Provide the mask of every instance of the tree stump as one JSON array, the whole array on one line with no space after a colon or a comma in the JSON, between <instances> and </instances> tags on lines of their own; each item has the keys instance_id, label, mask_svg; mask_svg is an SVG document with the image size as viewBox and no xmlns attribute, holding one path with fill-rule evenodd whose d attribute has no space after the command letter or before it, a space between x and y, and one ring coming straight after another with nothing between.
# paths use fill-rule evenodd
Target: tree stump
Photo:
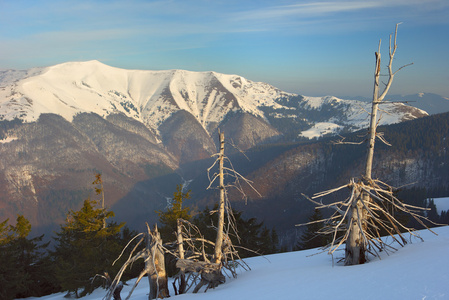
<instances>
[{"instance_id":1,"label":"tree stump","mask_svg":"<svg viewBox=\"0 0 449 300\"><path fill-rule=\"evenodd\" d=\"M166 298L170 296L169 293L167 276L165 268L165 261L164 252L162 248L162 241L159 233L156 226L153 232L148 228L147 245L148 256L146 259L146 270L147 270L150 289L149 299Z\"/></svg>"},{"instance_id":2,"label":"tree stump","mask_svg":"<svg viewBox=\"0 0 449 300\"><path fill-rule=\"evenodd\" d=\"M196 293L205 285L207 285L206 290L210 288L214 288L226 281L225 276L221 273L221 264L212 263L197 261L193 261L185 259L179 259L175 265L179 268L185 270L185 272L190 272L199 274L201 276L201 280L199 284L195 288L192 293Z\"/></svg>"}]
</instances>

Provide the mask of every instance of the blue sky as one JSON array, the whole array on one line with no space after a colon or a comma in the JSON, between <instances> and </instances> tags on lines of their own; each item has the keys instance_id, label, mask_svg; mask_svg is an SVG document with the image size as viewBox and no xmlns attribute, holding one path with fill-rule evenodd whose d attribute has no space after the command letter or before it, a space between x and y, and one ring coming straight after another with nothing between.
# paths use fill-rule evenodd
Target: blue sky
<instances>
[{"instance_id":1,"label":"blue sky","mask_svg":"<svg viewBox=\"0 0 449 300\"><path fill-rule=\"evenodd\" d=\"M449 0L315 1L266 1L224 0L108 1L104 0L90 1L79 0L47 1L0 0L0 69L23 69L40 66L47 66L69 61L97 60L118 68L151 70L182 69L194 71L211 71L241 75L251 80L267 82L283 90L313 96L335 95L340 96L368 96L372 94L375 51L381 38L383 65L387 64L389 35L393 32L396 23L403 22L399 27L397 52L394 63L395 68L414 62L412 66L403 69L396 76L390 94L411 94L421 92L433 92L449 98Z\"/></svg>"}]
</instances>

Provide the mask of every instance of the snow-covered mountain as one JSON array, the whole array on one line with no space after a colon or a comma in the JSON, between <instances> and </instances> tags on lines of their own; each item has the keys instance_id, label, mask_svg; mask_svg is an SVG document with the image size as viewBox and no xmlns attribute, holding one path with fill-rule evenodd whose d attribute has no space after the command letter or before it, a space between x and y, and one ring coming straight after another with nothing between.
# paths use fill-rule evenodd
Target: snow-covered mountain
<instances>
[{"instance_id":1,"label":"snow-covered mountain","mask_svg":"<svg viewBox=\"0 0 449 300\"><path fill-rule=\"evenodd\" d=\"M279 144L338 132L351 131L367 127L370 104L359 101L339 99L335 97L310 97L284 92L266 83L254 82L237 75L228 75L211 72L125 70L108 66L96 61L65 63L49 67L19 71L15 70L0 71L0 189L0 221L23 213L35 227L53 226L64 218L68 209L77 208L88 195L94 173L102 173L109 207L120 213L121 219L127 222L147 220L155 217L154 211L165 209L166 201L182 178L188 180L204 174L210 165L204 161L217 151L216 131L222 130L227 140L243 150L275 141ZM394 123L427 115L424 111L401 104L390 103L383 106L382 124ZM291 161L283 160L264 181L272 192L282 184L269 179L291 180L298 171L287 174L290 168L299 168L297 158ZM265 155L253 159L258 163L247 170L256 170L268 161ZM199 192L206 189L201 178L192 184ZM267 155L282 155L271 148ZM313 163L321 162L318 157Z\"/></svg>"},{"instance_id":2,"label":"snow-covered mountain","mask_svg":"<svg viewBox=\"0 0 449 300\"><path fill-rule=\"evenodd\" d=\"M297 137L305 130L322 125L318 123L329 123L334 131L359 129L367 126L368 118L369 104L353 100L344 100L333 97L307 97L284 92L266 83L251 81L237 75L229 75L212 72L193 72L181 70L153 71L119 69L105 65L98 61L65 63L45 68L38 68L26 71L0 71L0 120L5 119L9 120L17 117L28 122L36 121L42 113L52 113L60 115L70 122L76 114L83 112L92 112L104 117L111 114L122 113L143 123L161 140L160 126L179 111L184 111L194 118L209 135L233 112L248 114L274 127L271 136L281 134ZM389 124L426 115L423 111L398 103L384 105L383 110L387 113L380 123ZM285 128L297 126L293 132L287 132Z\"/></svg>"},{"instance_id":3,"label":"snow-covered mountain","mask_svg":"<svg viewBox=\"0 0 449 300\"><path fill-rule=\"evenodd\" d=\"M41 113L52 113L60 115L70 121L80 112L93 112L105 117L110 114L120 112L144 123L157 133L160 125L178 110L185 110L197 119L206 131L211 123L220 123L229 112L241 110L263 118L264 114L257 106L281 107L274 99L289 95L265 83L255 83L236 75L228 75L211 72L192 72L181 70L155 71L125 70L111 67L96 61L66 63L33 71L3 72L1 76L1 104L0 115L1 119L21 118L29 122L37 120Z\"/></svg>"},{"instance_id":4,"label":"snow-covered mountain","mask_svg":"<svg viewBox=\"0 0 449 300\"><path fill-rule=\"evenodd\" d=\"M446 112L449 112L449 98L437 94L420 92L415 94L407 95L390 95L387 97L387 101L399 101L423 110L430 114L438 114ZM358 97L354 98L365 102L371 102L372 99L364 97Z\"/></svg>"}]
</instances>

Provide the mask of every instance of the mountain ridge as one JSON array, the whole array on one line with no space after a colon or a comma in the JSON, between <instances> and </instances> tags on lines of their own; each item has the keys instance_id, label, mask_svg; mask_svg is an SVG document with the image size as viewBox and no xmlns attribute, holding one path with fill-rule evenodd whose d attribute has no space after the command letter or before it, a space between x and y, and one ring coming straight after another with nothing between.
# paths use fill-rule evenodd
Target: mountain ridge
<instances>
[{"instance_id":1,"label":"mountain ridge","mask_svg":"<svg viewBox=\"0 0 449 300\"><path fill-rule=\"evenodd\" d=\"M0 197L0 217L12 217L18 213L25 213L34 225L48 226L61 220L68 209L76 209L87 195L95 173L102 174L109 207L130 218L129 223L154 218L154 210L163 210L176 184L194 179L191 185L197 192L205 189L203 180L212 155L217 152L217 130L224 131L227 143L226 154L238 153L230 144L243 151L273 145L272 149L255 154L254 163L249 169L255 172L250 179L264 182L266 190L260 187L266 198L254 204L260 207L267 207L258 203L283 203L282 197L296 194L294 181L298 181L302 186L313 187L324 182L323 170L334 161L324 161L318 146L310 146L298 151L308 153L293 155L291 159L279 160L279 164L263 168L264 163L286 153L283 145L273 152L275 142L279 145L303 142L312 143L311 138L336 133L347 133L367 127L369 104L330 96L310 97L284 92L266 83L253 82L237 75L229 75L213 72L125 70L107 66L97 61L68 63L25 71L0 71L0 186L5 191ZM384 115L380 123L387 124L428 116L424 111L399 103L383 105ZM195 208L207 203L207 196L198 196ZM276 182L269 182L270 175ZM303 168L297 172L291 168Z\"/></svg>"},{"instance_id":2,"label":"mountain ridge","mask_svg":"<svg viewBox=\"0 0 449 300\"><path fill-rule=\"evenodd\" d=\"M306 129L313 127L316 123L325 122L335 123L340 131L346 127L354 130L367 126L367 119L363 110L368 111L370 107L366 103L340 99L332 96L318 97L310 97L284 92L266 83L252 81L237 75L230 75L213 72L196 72L181 70L152 71L148 70L126 70L108 66L98 61L70 62L44 68L18 72L14 77L11 71L0 73L0 105L0 119L10 120L16 117L29 122L37 120L41 113L58 113L70 122L76 114L84 112L93 112L105 118L111 114L122 113L143 123L160 139L159 127L172 115L180 109L190 113L211 136L217 127L229 113L241 112L251 114L271 125L280 118L291 123L303 118ZM391 113L400 110L399 114L387 116L381 121L384 125L427 115L424 111L407 106L399 107L404 104L386 104L384 110ZM317 110L322 116L324 111L328 112L327 118L311 119ZM275 129L286 135L281 126ZM296 130L293 135L300 136L300 131Z\"/></svg>"}]
</instances>

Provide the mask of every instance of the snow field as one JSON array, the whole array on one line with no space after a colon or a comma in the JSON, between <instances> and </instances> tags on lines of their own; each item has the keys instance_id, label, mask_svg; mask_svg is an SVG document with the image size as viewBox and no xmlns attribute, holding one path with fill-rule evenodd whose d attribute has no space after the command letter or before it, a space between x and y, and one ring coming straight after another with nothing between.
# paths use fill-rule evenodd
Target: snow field
<instances>
[{"instance_id":1,"label":"snow field","mask_svg":"<svg viewBox=\"0 0 449 300\"><path fill-rule=\"evenodd\" d=\"M424 242L412 237L412 242L390 254L383 253L381 260L374 258L368 264L346 267L339 263L332 264L332 257L315 249L271 255L246 259L247 264L251 267L251 271L241 271L236 279L228 278L226 283L204 293L203 289L197 294L187 294L175 296L172 289L171 293L172 299L187 300L201 300L274 299L352 299L356 300L365 299L392 299L396 300L427 299L449 299L449 226L432 229L439 235L435 235L428 231L419 231ZM148 279L144 277L130 299L135 300L148 300ZM89 300L101 300L105 293L101 288L82 299ZM40 298L31 298L45 300L64 300L64 292ZM134 281L129 281L121 293L122 299L126 298ZM335 262L343 255L343 250L333 258Z\"/></svg>"}]
</instances>

